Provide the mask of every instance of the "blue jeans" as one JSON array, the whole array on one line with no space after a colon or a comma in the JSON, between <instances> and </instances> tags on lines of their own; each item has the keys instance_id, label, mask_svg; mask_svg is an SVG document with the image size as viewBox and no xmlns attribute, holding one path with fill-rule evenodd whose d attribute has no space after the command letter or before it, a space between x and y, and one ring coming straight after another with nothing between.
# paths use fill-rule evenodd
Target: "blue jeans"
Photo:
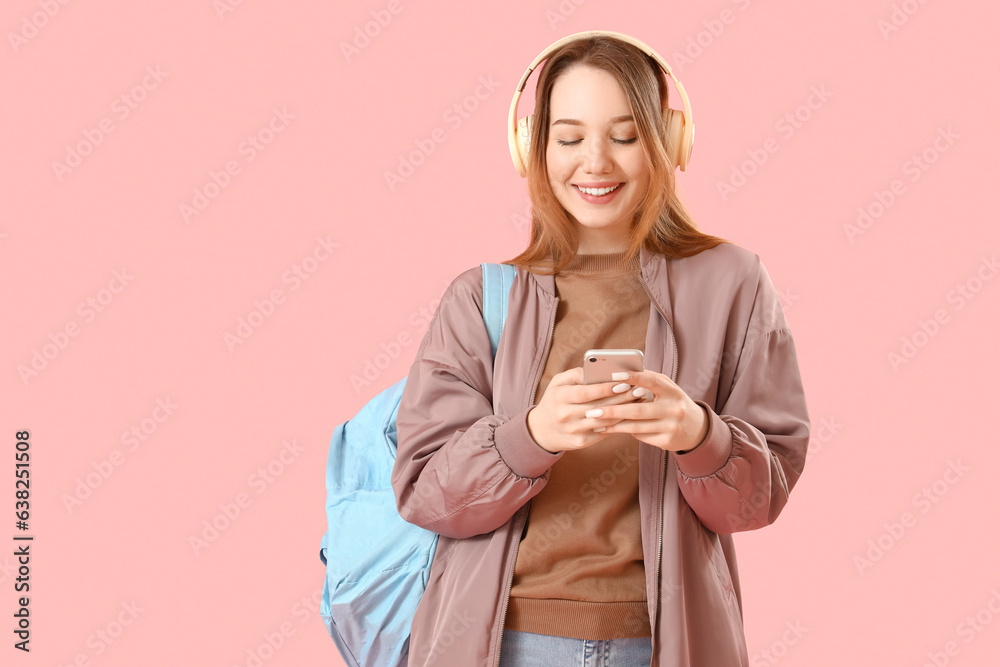
<instances>
[{"instance_id":1,"label":"blue jeans","mask_svg":"<svg viewBox=\"0 0 1000 667\"><path fill-rule=\"evenodd\" d=\"M650 667L652 656L652 638L627 638L604 640L586 640L503 629L499 667Z\"/></svg>"}]
</instances>

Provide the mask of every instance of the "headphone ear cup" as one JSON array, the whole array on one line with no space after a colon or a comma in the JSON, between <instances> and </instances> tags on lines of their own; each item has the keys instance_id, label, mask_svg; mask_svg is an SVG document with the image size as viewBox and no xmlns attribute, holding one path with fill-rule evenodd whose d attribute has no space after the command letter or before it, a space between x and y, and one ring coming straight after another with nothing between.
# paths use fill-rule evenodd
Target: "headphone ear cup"
<instances>
[{"instance_id":1,"label":"headphone ear cup","mask_svg":"<svg viewBox=\"0 0 1000 667\"><path fill-rule=\"evenodd\" d=\"M681 146L683 130L683 121L682 114L674 109L670 108L666 110L666 131L668 154L672 166L676 168L680 165Z\"/></svg>"},{"instance_id":2,"label":"headphone ear cup","mask_svg":"<svg viewBox=\"0 0 1000 667\"><path fill-rule=\"evenodd\" d=\"M693 143L693 128L687 133L683 111L677 109L669 108L666 112L666 127L669 156L674 167L684 171L689 161Z\"/></svg>"},{"instance_id":3,"label":"headphone ear cup","mask_svg":"<svg viewBox=\"0 0 1000 667\"><path fill-rule=\"evenodd\" d=\"M530 153L531 137L533 118L532 114L519 118L517 135L522 160L523 170L522 175L525 175L528 167Z\"/></svg>"}]
</instances>

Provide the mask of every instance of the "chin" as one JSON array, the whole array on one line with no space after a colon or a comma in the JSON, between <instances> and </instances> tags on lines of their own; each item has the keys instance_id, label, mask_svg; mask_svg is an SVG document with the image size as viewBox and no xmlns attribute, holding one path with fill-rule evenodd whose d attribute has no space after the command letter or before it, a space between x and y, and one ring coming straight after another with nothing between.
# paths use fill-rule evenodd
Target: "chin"
<instances>
[{"instance_id":1,"label":"chin","mask_svg":"<svg viewBox=\"0 0 1000 667\"><path fill-rule=\"evenodd\" d=\"M598 230L604 230L614 228L621 225L621 221L616 220L612 221L606 220L581 220L577 217L576 219L581 226L589 229Z\"/></svg>"}]
</instances>

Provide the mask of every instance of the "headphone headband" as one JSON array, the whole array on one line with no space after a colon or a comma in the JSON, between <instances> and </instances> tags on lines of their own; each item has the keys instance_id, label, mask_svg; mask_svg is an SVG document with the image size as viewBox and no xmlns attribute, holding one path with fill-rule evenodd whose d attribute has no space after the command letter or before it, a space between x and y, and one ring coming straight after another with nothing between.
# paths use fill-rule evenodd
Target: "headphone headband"
<instances>
[{"instance_id":1,"label":"headphone headband","mask_svg":"<svg viewBox=\"0 0 1000 667\"><path fill-rule=\"evenodd\" d=\"M526 176L527 162L526 146L531 136L523 136L530 126L529 117L518 120L517 115L518 102L529 77L537 66L559 48L571 42L600 36L613 38L635 46L644 53L653 58L673 82L681 98L683 106L683 114L680 119L678 136L673 138L681 145L673 147L678 153L675 166L684 171L689 160L694 134L693 117L689 100L683 86L661 56L647 44L626 34L609 31L584 31L567 36L554 42L540 53L530 64L519 81L510 106L508 124L508 140L511 153L515 166L522 177ZM668 137L671 129L668 122ZM673 108L666 111L673 112Z\"/></svg>"}]
</instances>

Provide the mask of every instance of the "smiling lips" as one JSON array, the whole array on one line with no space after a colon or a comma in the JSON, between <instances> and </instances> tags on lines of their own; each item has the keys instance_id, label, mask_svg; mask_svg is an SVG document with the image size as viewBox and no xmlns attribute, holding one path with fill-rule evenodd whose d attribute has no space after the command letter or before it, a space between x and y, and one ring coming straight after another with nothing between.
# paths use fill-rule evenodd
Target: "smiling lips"
<instances>
[{"instance_id":1,"label":"smiling lips","mask_svg":"<svg viewBox=\"0 0 1000 667\"><path fill-rule=\"evenodd\" d=\"M578 184L574 184L574 188L579 192L582 199L589 203L606 203L613 199L623 183L595 183L586 185Z\"/></svg>"}]
</instances>

